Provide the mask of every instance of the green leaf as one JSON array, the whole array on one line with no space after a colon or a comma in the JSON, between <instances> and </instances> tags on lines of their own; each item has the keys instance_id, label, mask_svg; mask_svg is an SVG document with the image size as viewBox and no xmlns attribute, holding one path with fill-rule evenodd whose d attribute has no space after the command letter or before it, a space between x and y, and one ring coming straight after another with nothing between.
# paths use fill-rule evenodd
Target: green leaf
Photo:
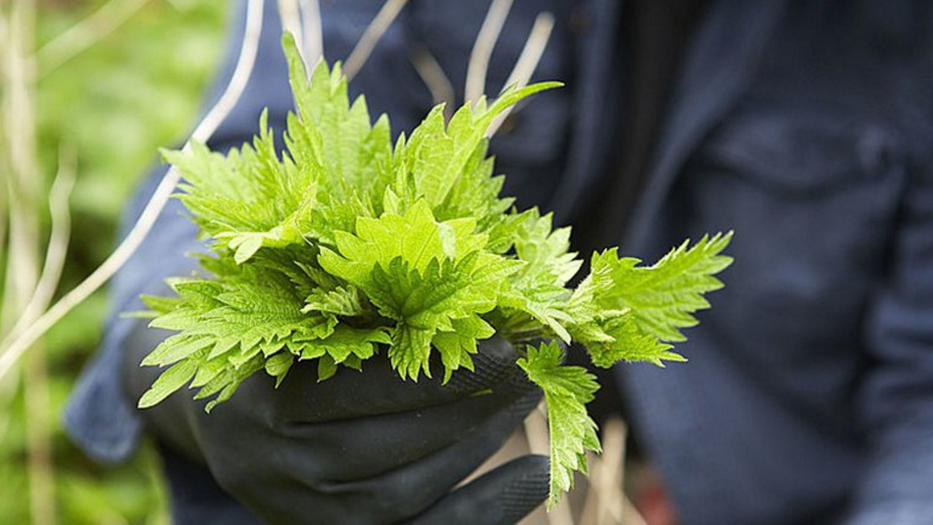
<instances>
[{"instance_id":1,"label":"green leaf","mask_svg":"<svg viewBox=\"0 0 933 525\"><path fill-rule=\"evenodd\" d=\"M387 213L376 219L361 217L356 221L356 235L337 231L335 238L339 254L325 248L320 255L320 264L328 272L364 289L369 285L372 271L377 264L386 267L394 259L399 258L418 271L423 271L429 263L446 257L445 244L442 240L440 226L435 220L430 209L424 201L419 201L403 216Z\"/></svg>"},{"instance_id":2,"label":"green leaf","mask_svg":"<svg viewBox=\"0 0 933 525\"><path fill-rule=\"evenodd\" d=\"M579 270L581 263L573 252L569 252L570 228L552 229L552 215L540 216L536 208L517 216L516 226L512 231L512 242L518 259L527 263L510 279L511 287L504 297L503 305L530 315L549 328L552 334L569 343L572 336L565 326L574 320L565 310L565 305L571 296L565 285Z\"/></svg>"},{"instance_id":3,"label":"green leaf","mask_svg":"<svg viewBox=\"0 0 933 525\"><path fill-rule=\"evenodd\" d=\"M573 475L575 471L587 472L585 452L591 450L598 453L600 449L595 422L588 416L585 405L593 399L599 387L594 376L581 367L561 365L563 351L557 343L544 343L538 347L528 346L526 356L518 360L518 364L526 373L529 379L544 391L548 420L550 440L550 491L547 508L552 508L559 503L562 493L573 488Z\"/></svg>"},{"instance_id":4,"label":"green leaf","mask_svg":"<svg viewBox=\"0 0 933 525\"><path fill-rule=\"evenodd\" d=\"M650 267L637 266L640 260L632 258L619 258L615 248L594 255L591 265L594 278L595 300L598 305L615 309L629 308L643 331L663 341L676 342L686 340L679 329L697 325L697 320L690 314L710 306L703 294L722 288L723 283L713 276L729 266L733 259L721 254L732 238L732 232L724 235L718 234L712 237L705 236L691 248L687 240Z\"/></svg>"},{"instance_id":5,"label":"green leaf","mask_svg":"<svg viewBox=\"0 0 933 525\"><path fill-rule=\"evenodd\" d=\"M412 134L407 146L405 164L412 174L414 186L419 197L423 197L429 205L441 215L448 219L442 208L455 208L459 213L452 213L449 217L473 216L482 219L490 210L498 208L497 195L502 181L490 181L488 176L491 166L479 166L485 156L487 128L498 115L524 98L541 91L563 85L555 82L545 82L518 89L510 87L487 109L484 99L475 106L465 105L455 112L445 130L442 106L435 107ZM479 204L481 209L463 207L471 204ZM456 193L456 198L450 199L452 193Z\"/></svg>"},{"instance_id":6,"label":"green leaf","mask_svg":"<svg viewBox=\"0 0 933 525\"><path fill-rule=\"evenodd\" d=\"M621 360L649 362L664 367L664 361L687 361L684 357L672 351L671 343L685 340L680 329L696 325L693 312L710 307L703 294L722 288L722 283L712 276L729 266L732 259L721 254L731 239L731 234L703 238L690 249L688 241L672 251L650 268L638 266L639 260L632 258L619 258L615 248L593 255L590 274L576 289L566 308L573 320L569 327L573 338L587 347L596 366L609 367Z\"/></svg>"},{"instance_id":7,"label":"green leaf","mask_svg":"<svg viewBox=\"0 0 933 525\"><path fill-rule=\"evenodd\" d=\"M260 122L261 134L254 139L252 146L245 144L238 150L234 149L225 156L211 152L202 144L193 142L189 151L164 151L164 158L181 170L187 183L181 186L185 193L179 197L206 234L235 252L235 261L239 264L249 259L262 247L279 247L303 242L302 230L306 228L314 205L316 193L316 181L320 168L313 165L299 170L292 161L283 162L279 160L271 130L267 127L267 113L263 112Z\"/></svg>"},{"instance_id":8,"label":"green leaf","mask_svg":"<svg viewBox=\"0 0 933 525\"><path fill-rule=\"evenodd\" d=\"M138 403L139 408L147 408L155 405L159 403L170 395L184 386L194 377L197 367L195 363L191 361L183 361L174 365L160 375L149 390L143 394Z\"/></svg>"},{"instance_id":9,"label":"green leaf","mask_svg":"<svg viewBox=\"0 0 933 525\"><path fill-rule=\"evenodd\" d=\"M290 351L302 359L313 359L328 356L335 364L343 364L352 356L362 360L368 359L376 353L378 344L390 344L391 340L388 331L384 326L373 329L359 329L339 324L332 333L326 337L320 338L296 338L288 344Z\"/></svg>"},{"instance_id":10,"label":"green leaf","mask_svg":"<svg viewBox=\"0 0 933 525\"><path fill-rule=\"evenodd\" d=\"M302 309L302 313L314 312L349 317L359 316L365 314L367 310L360 292L356 287L349 285L345 287L338 286L331 290L320 288L314 289L308 296Z\"/></svg>"},{"instance_id":11,"label":"green leaf","mask_svg":"<svg viewBox=\"0 0 933 525\"><path fill-rule=\"evenodd\" d=\"M453 330L449 331L438 331L433 335L432 343L439 352L445 369L444 381L445 385L451 378L453 372L461 367L474 371L471 355L477 353L477 341L492 337L495 333L495 329L479 317L474 315L459 319L453 319L451 323Z\"/></svg>"},{"instance_id":12,"label":"green leaf","mask_svg":"<svg viewBox=\"0 0 933 525\"><path fill-rule=\"evenodd\" d=\"M323 382L333 377L337 372L338 366L334 359L328 355L322 355L318 361L318 382Z\"/></svg>"},{"instance_id":13,"label":"green leaf","mask_svg":"<svg viewBox=\"0 0 933 525\"><path fill-rule=\"evenodd\" d=\"M294 357L288 353L282 352L272 356L264 362L264 367L266 372L271 376L276 378L276 387L278 387L284 379L294 362Z\"/></svg>"}]
</instances>

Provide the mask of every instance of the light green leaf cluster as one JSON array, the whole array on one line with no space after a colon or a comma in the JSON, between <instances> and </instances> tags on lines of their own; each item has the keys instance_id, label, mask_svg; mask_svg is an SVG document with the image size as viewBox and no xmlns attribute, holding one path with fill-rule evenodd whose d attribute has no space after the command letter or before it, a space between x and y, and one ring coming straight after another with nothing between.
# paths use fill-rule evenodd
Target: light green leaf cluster
<instances>
[{"instance_id":1,"label":"light green leaf cluster","mask_svg":"<svg viewBox=\"0 0 933 525\"><path fill-rule=\"evenodd\" d=\"M203 272L171 282L176 298L145 298L155 314L152 326L175 331L143 363L167 368L138 404L150 407L186 385L210 401L208 408L231 397L243 380L262 369L280 383L297 360L316 361L319 382L333 376L341 367L361 370L367 360L382 351L402 379L415 381L442 368L445 383L460 368L471 370L479 341L498 335L515 343L543 338L584 344L595 365L607 367L621 360L662 362L682 359L669 344L684 339L679 330L696 323L691 313L709 306L702 295L722 285L712 276L726 267L731 259L720 254L731 237L718 235L674 250L654 266L642 267L636 259L619 257L615 248L593 255L590 272L576 289L567 286L583 264L570 249L570 228L553 228L552 217L533 209L520 212L499 195L504 178L494 175L485 132L496 116L523 98L560 84L546 83L505 91L496 100L459 108L447 123L439 106L408 136L391 143L388 119L384 115L373 123L362 96L351 104L339 64L330 69L321 61L309 79L290 35L284 40L297 112L288 117L282 154L278 152L263 115L258 136L250 144L222 156L199 144L184 152L167 152L165 157L182 171L185 180L180 197L211 244L213 254L201 258ZM554 343L528 349L518 363L546 394L551 434L552 504L571 486L573 471L586 469L584 450L599 450L595 427L584 408L598 387L594 378L581 368L561 365L562 348Z\"/></svg>"}]
</instances>

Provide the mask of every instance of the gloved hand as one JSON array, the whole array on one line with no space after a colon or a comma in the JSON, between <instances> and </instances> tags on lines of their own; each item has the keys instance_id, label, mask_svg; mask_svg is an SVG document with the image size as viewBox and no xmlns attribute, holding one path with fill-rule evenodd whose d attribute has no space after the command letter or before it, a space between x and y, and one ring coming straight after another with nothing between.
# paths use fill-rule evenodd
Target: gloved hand
<instances>
[{"instance_id":1,"label":"gloved hand","mask_svg":"<svg viewBox=\"0 0 933 525\"><path fill-rule=\"evenodd\" d=\"M143 414L152 431L168 444L207 464L217 483L269 524L472 524L513 524L541 503L548 492L548 466L546 457L525 455L455 490L455 486L494 453L539 401L541 392L526 379L516 364L513 346L498 339L483 345L474 360L476 372L458 371L444 387L439 380L401 381L385 359L376 357L364 363L364 373L343 369L324 383L317 383L313 365L297 362L277 390L272 379L260 373L244 382L233 398L205 414L202 402L194 402L189 391L182 390ZM160 370L137 365L168 333L148 328L141 321L127 341L123 370L125 383L135 401L152 383Z\"/></svg>"}]
</instances>

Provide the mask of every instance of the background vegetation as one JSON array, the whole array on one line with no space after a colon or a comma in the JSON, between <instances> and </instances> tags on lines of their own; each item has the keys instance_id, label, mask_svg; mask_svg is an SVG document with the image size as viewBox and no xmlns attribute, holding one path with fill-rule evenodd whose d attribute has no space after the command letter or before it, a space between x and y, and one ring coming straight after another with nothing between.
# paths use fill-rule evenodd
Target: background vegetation
<instances>
[{"instance_id":1,"label":"background vegetation","mask_svg":"<svg viewBox=\"0 0 933 525\"><path fill-rule=\"evenodd\" d=\"M71 236L59 290L69 290L102 261L113 247L118 215L136 183L155 162L157 147L177 145L191 129L221 50L227 14L227 3L214 0L0 0L0 70L3 82L0 91L0 256L2 303L0 307L0 332L8 333L31 293L49 240L49 190L60 167L74 166L75 184L71 197ZM0 386L0 524L167 524L164 492L152 452L146 446L131 463L113 468L94 464L70 443L60 426L63 407L79 373L96 348L106 307L106 295L100 292L61 322Z\"/></svg>"}]
</instances>

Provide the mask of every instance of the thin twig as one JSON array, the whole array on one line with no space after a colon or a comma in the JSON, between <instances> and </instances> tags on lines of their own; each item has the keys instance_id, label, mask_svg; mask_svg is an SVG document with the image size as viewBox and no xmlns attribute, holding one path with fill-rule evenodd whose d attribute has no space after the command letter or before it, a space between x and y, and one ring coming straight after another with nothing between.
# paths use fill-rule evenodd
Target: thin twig
<instances>
[{"instance_id":1,"label":"thin twig","mask_svg":"<svg viewBox=\"0 0 933 525\"><path fill-rule=\"evenodd\" d=\"M474 103L484 94L488 67L492 52L498 39L505 21L512 6L513 0L493 0L478 34L469 58L464 93L465 100Z\"/></svg>"},{"instance_id":2,"label":"thin twig","mask_svg":"<svg viewBox=\"0 0 933 525\"><path fill-rule=\"evenodd\" d=\"M8 405L11 401L14 394L18 391L19 375L14 375L12 380L4 384L0 384L0 444L4 441L13 411L8 409ZM10 34L8 30L9 22L1 2L0 5L0 49L6 50L0 58L0 71L5 82L9 82L11 78L7 61L7 54L12 48L12 44L9 40ZM13 213L7 209L7 192L0 188L0 260L4 256L7 242L8 212ZM11 158L6 146L12 138L9 134L9 125L0 127L0 137L4 150L0 152L0 160L7 161ZM6 288L0 309L0 331L3 331L5 318L10 310L8 307L12 300L12 294L9 288ZM3 163L1 173L5 174L13 168ZM8 102L4 101L4 117L6 117L8 108ZM9 179L6 179L4 186L9 189Z\"/></svg>"},{"instance_id":3,"label":"thin twig","mask_svg":"<svg viewBox=\"0 0 933 525\"><path fill-rule=\"evenodd\" d=\"M56 522L54 487L54 470L51 447L51 428L48 416L50 406L47 363L43 352L32 353L25 366L24 399L29 417L26 422L30 492L30 501L34 525L50 525ZM29 301L23 309L17 322L10 332L11 337L18 333L27 323L32 321L47 307L57 286L65 260L70 232L70 215L68 200L74 181L74 152L66 153L60 152L59 169L50 190L49 209L52 216L50 237L43 269Z\"/></svg>"},{"instance_id":4,"label":"thin twig","mask_svg":"<svg viewBox=\"0 0 933 525\"><path fill-rule=\"evenodd\" d=\"M536 408L524 421L524 427L526 438L530 452L534 454L548 455L549 451L549 444L545 403L543 400Z\"/></svg>"},{"instance_id":5,"label":"thin twig","mask_svg":"<svg viewBox=\"0 0 933 525\"><path fill-rule=\"evenodd\" d=\"M508 78L503 88L504 89L510 86L524 87L529 81L534 72L549 41L554 24L554 16L546 11L536 17L534 24L520 56ZM491 138L509 115L513 112L515 106L511 106L502 113L492 122L487 130L487 136Z\"/></svg>"},{"instance_id":6,"label":"thin twig","mask_svg":"<svg viewBox=\"0 0 933 525\"><path fill-rule=\"evenodd\" d=\"M310 74L313 68L316 64L323 56L323 34L320 5L318 0L306 0L302 2L301 15L305 48L306 71Z\"/></svg>"},{"instance_id":7,"label":"thin twig","mask_svg":"<svg viewBox=\"0 0 933 525\"><path fill-rule=\"evenodd\" d=\"M523 86L528 83L539 63L548 42L554 26L554 16L548 12L543 12L537 15L531 31L520 56L504 85L502 90L513 85Z\"/></svg>"},{"instance_id":8,"label":"thin twig","mask_svg":"<svg viewBox=\"0 0 933 525\"><path fill-rule=\"evenodd\" d=\"M277 0L278 8L283 31L291 33L295 40L297 49L307 65L307 57L304 56L305 52L304 43L304 32L300 14L300 10L298 0Z\"/></svg>"},{"instance_id":9,"label":"thin twig","mask_svg":"<svg viewBox=\"0 0 933 525\"><path fill-rule=\"evenodd\" d=\"M599 458L593 462L588 492L583 508L581 522L594 525L637 525L643 522L637 514L630 520L625 518L624 509L626 498L624 490L625 447L627 435L627 427L621 419L615 418L606 422L603 427L601 439L603 451Z\"/></svg>"},{"instance_id":10,"label":"thin twig","mask_svg":"<svg viewBox=\"0 0 933 525\"><path fill-rule=\"evenodd\" d=\"M0 259L2 259L6 245L7 221L7 203L6 194L0 187ZM0 49L9 49L11 44L8 41L8 29L9 23L0 3ZM5 56L0 55L0 78L7 80L10 78L6 64ZM10 139L8 135L10 132L9 125L5 126L0 126L0 144L7 144ZM9 153L4 150L0 150L0 159L9 159ZM2 169L6 170L8 166L3 165Z\"/></svg>"},{"instance_id":11,"label":"thin twig","mask_svg":"<svg viewBox=\"0 0 933 525\"><path fill-rule=\"evenodd\" d=\"M455 91L453 85L436 59L425 46L416 46L410 55L410 59L417 72L430 92L435 105L444 104L444 116L447 121L453 115L455 100Z\"/></svg>"},{"instance_id":12,"label":"thin twig","mask_svg":"<svg viewBox=\"0 0 933 525\"><path fill-rule=\"evenodd\" d=\"M75 173L75 154L73 150L62 148L59 155L59 168L49 193L49 208L51 216L51 232L43 269L31 298L23 310L8 336L17 337L27 325L35 320L49 304L58 285L66 258L70 235L71 220L68 200L74 185Z\"/></svg>"},{"instance_id":13,"label":"thin twig","mask_svg":"<svg viewBox=\"0 0 933 525\"><path fill-rule=\"evenodd\" d=\"M32 293L38 276L38 256L36 248L38 233L37 221L27 213L32 210L32 194L26 191L12 178L6 181L6 185L9 204L9 244L2 310L0 317L0 333L9 334L9 327L14 325L23 307ZM18 175L16 168L12 171Z\"/></svg>"},{"instance_id":14,"label":"thin twig","mask_svg":"<svg viewBox=\"0 0 933 525\"><path fill-rule=\"evenodd\" d=\"M13 374L10 380L4 383L0 383L0 443L3 443L6 437L14 411L8 408L12 402L13 396L17 393L20 382L20 376L17 374Z\"/></svg>"},{"instance_id":15,"label":"thin twig","mask_svg":"<svg viewBox=\"0 0 933 525\"><path fill-rule=\"evenodd\" d=\"M25 58L27 45L31 44L33 37L34 17L33 4L27 1L14 3L9 15L7 39L4 43L5 96L3 110L7 131L6 137L10 163L8 169L11 176L6 179L7 202L9 217L9 250L6 270L3 303L0 318L0 333L5 334L14 322L33 291L38 275L38 219L32 215L38 192L37 186L39 177L35 155L35 128L33 85L33 71L30 64Z\"/></svg>"},{"instance_id":16,"label":"thin twig","mask_svg":"<svg viewBox=\"0 0 933 525\"><path fill-rule=\"evenodd\" d=\"M3 111L16 132L6 135L10 156L10 176L7 180L11 232L5 291L3 316L0 329L5 330L16 317L25 315L25 307L38 286L38 241L39 231L37 209L39 176L36 152L36 127L34 111L34 70L27 57L33 46L35 23L35 4L33 0L15 2L10 12L10 31L5 42L6 80L9 96ZM51 457L51 429L48 418L50 408L47 366L44 355L40 354L27 361L23 385L25 409L30 416L25 421L28 478L29 507L33 525L54 525L56 519L54 485L54 470Z\"/></svg>"},{"instance_id":17,"label":"thin twig","mask_svg":"<svg viewBox=\"0 0 933 525\"><path fill-rule=\"evenodd\" d=\"M409 0L388 0L379 11L373 21L369 24L344 64L343 71L349 81L360 71L376 45Z\"/></svg>"},{"instance_id":18,"label":"thin twig","mask_svg":"<svg viewBox=\"0 0 933 525\"><path fill-rule=\"evenodd\" d=\"M116 30L146 4L149 0L111 0L94 12L45 45L36 52L33 59L40 69L40 78L62 65Z\"/></svg>"},{"instance_id":19,"label":"thin twig","mask_svg":"<svg viewBox=\"0 0 933 525\"><path fill-rule=\"evenodd\" d=\"M54 525L56 521L55 475L52 457L51 430L50 420L51 405L46 355L42 352L33 352L26 361L24 369L24 401L27 417L25 422L27 444L29 480L30 509L33 525Z\"/></svg>"},{"instance_id":20,"label":"thin twig","mask_svg":"<svg viewBox=\"0 0 933 525\"><path fill-rule=\"evenodd\" d=\"M27 361L25 368L24 399L29 417L26 422L31 507L35 525L55 523L54 469L51 447L51 428L48 416L50 406L47 363L43 352L34 352ZM68 243L70 236L70 213L68 201L74 181L75 153L62 147L59 157L59 168L49 193L49 208L51 216L51 232L43 269L31 297L10 332L11 337L19 333L28 322L32 322L48 305L58 284L66 257Z\"/></svg>"},{"instance_id":21,"label":"thin twig","mask_svg":"<svg viewBox=\"0 0 933 525\"><path fill-rule=\"evenodd\" d=\"M130 258L148 234L181 178L177 169L171 168L165 175L131 231L114 252L87 278L63 297L12 341L4 340L0 357L0 382L23 354L40 337L76 306L82 302L109 280ZM203 142L209 138L237 102L250 76L255 61L262 24L263 0L248 0L246 32L233 76L224 93L192 133L191 140ZM185 149L190 147L187 143Z\"/></svg>"}]
</instances>

